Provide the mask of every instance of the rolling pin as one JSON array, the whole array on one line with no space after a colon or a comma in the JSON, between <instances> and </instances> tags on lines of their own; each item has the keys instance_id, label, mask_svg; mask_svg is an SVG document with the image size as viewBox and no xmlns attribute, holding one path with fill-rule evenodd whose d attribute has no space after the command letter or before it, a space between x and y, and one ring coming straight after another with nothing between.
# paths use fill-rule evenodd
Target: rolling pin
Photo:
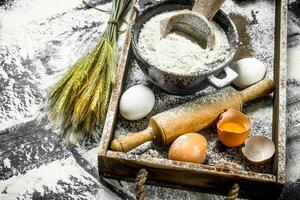
<instances>
[{"instance_id":1,"label":"rolling pin","mask_svg":"<svg viewBox=\"0 0 300 200\"><path fill-rule=\"evenodd\" d=\"M212 125L218 118L220 114L230 108L241 110L244 103L257 98L270 94L274 88L274 84L272 80L263 80L242 91L238 91L231 87L224 88L215 93L186 103L179 106L155 115L150 118L148 126L145 130L119 137L111 142L111 149L115 151L127 152L148 141L154 141L161 145L167 145L174 141L180 135L191 132L197 132Z\"/></svg>"}]
</instances>

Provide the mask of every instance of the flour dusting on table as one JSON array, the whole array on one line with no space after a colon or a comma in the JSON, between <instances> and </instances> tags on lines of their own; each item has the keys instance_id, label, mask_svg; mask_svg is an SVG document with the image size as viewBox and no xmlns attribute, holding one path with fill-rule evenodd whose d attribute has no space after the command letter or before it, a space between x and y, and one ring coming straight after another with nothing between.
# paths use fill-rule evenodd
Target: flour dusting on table
<instances>
[{"instance_id":1,"label":"flour dusting on table","mask_svg":"<svg viewBox=\"0 0 300 200\"><path fill-rule=\"evenodd\" d=\"M80 0L64 0L66 1L54 0L50 1L44 0L21 0L14 2L11 8L0 7L0 115L0 131L20 122L26 122L33 119L39 114L45 100L50 87L71 67L73 63L97 42L106 25L109 15L94 9L86 9ZM102 5L102 9L109 10L112 4L108 4Z\"/></svg>"}]
</instances>

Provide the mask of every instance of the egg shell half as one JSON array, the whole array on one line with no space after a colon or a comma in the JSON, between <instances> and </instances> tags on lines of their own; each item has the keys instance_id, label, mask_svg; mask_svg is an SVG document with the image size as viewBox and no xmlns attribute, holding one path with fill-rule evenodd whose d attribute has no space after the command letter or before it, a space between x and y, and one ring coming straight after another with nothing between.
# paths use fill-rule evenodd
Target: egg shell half
<instances>
[{"instance_id":1,"label":"egg shell half","mask_svg":"<svg viewBox=\"0 0 300 200\"><path fill-rule=\"evenodd\" d=\"M253 163L263 163L270 159L271 159L275 152L275 146L274 142L270 139L264 136L256 135L254 135L245 141L245 145L242 149L242 152L243 154L247 159L248 160Z\"/></svg>"},{"instance_id":2,"label":"egg shell half","mask_svg":"<svg viewBox=\"0 0 300 200\"><path fill-rule=\"evenodd\" d=\"M151 89L143 85L135 85L126 90L121 97L119 106L120 114L125 118L129 120L136 120L141 119L148 115L152 110L154 106L155 101L155 97L154 94Z\"/></svg>"},{"instance_id":3,"label":"egg shell half","mask_svg":"<svg viewBox=\"0 0 300 200\"><path fill-rule=\"evenodd\" d=\"M233 82L235 85L241 88L245 88L250 86L260 81L265 78L266 72L266 66L259 60L255 58L244 58L239 60L232 64L231 68L238 74L238 76Z\"/></svg>"},{"instance_id":4,"label":"egg shell half","mask_svg":"<svg viewBox=\"0 0 300 200\"><path fill-rule=\"evenodd\" d=\"M203 163L205 159L207 153L208 145L207 141L205 137L198 133L188 133L178 137L172 144L170 147L169 152L169 156L168 154L169 159L174 160L187 162L198 163Z\"/></svg>"}]
</instances>

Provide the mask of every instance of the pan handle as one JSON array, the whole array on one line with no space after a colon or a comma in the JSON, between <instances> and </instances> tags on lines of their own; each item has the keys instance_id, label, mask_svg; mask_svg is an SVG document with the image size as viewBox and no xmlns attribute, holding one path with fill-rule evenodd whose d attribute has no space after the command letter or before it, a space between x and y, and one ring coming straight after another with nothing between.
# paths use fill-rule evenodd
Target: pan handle
<instances>
[{"instance_id":1,"label":"pan handle","mask_svg":"<svg viewBox=\"0 0 300 200\"><path fill-rule=\"evenodd\" d=\"M151 0L138 0L136 4L134 6L135 11L136 9L137 14L141 14L146 8L153 5L154 3L155 5L155 1Z\"/></svg>"},{"instance_id":2,"label":"pan handle","mask_svg":"<svg viewBox=\"0 0 300 200\"><path fill-rule=\"evenodd\" d=\"M229 85L229 84L237 78L238 74L233 70L229 67L227 65L224 69L225 77L223 78L218 78L214 75L211 75L207 78L210 84L217 88L222 88Z\"/></svg>"}]
</instances>

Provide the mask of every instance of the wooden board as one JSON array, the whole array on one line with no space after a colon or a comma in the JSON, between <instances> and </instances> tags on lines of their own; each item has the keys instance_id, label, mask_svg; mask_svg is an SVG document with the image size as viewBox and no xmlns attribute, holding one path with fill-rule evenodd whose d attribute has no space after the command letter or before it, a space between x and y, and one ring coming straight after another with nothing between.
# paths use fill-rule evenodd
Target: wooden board
<instances>
[{"instance_id":1,"label":"wooden board","mask_svg":"<svg viewBox=\"0 0 300 200\"><path fill-rule=\"evenodd\" d=\"M111 151L109 148L110 142L114 136L115 127L118 116L118 105L120 97L124 88L131 55L130 48L131 38L129 29L127 30L119 63L118 79L116 86L113 90L101 139L99 151L99 174L107 177L111 177L119 179L133 180L140 169L145 168L149 173L148 183L158 185L196 190L219 194L226 194L233 183L238 183L240 187L240 197L253 198L273 199L280 194L284 183L285 155L285 127L286 77L286 34L287 4L286 0L276 1L275 20L275 25L274 70L275 89L273 107L273 132L272 137L276 148L276 152L273 161L273 170L272 174L255 172L249 172L238 169L178 162L162 158L157 158L147 157L140 155L134 155ZM131 19L134 20L136 14L132 12Z\"/></svg>"}]
</instances>

